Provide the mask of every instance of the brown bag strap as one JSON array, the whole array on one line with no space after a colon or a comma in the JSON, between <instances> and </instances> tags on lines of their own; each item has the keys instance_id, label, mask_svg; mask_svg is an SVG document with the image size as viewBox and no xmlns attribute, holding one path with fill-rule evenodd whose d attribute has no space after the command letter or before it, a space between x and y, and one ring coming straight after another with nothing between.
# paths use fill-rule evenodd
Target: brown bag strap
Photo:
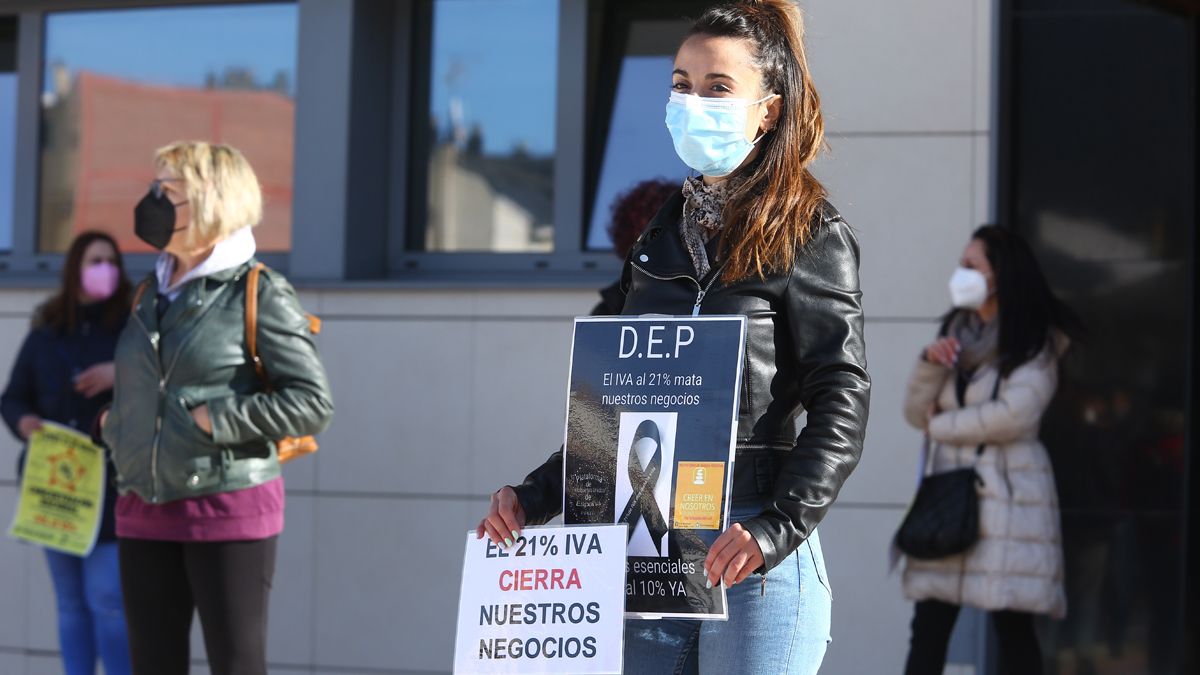
<instances>
[{"instance_id":1,"label":"brown bag strap","mask_svg":"<svg viewBox=\"0 0 1200 675\"><path fill-rule=\"evenodd\" d=\"M257 351L257 319L258 297L258 282L260 274L266 267L264 263L259 262L247 273L247 285L245 297L245 337L248 350L258 376L266 388L270 388L266 369ZM310 331L314 334L320 333L321 327L321 320L315 315L307 314Z\"/></svg>"},{"instance_id":2,"label":"brown bag strap","mask_svg":"<svg viewBox=\"0 0 1200 675\"><path fill-rule=\"evenodd\" d=\"M143 279L136 288L131 303L131 313L136 312L139 304L144 295L144 294L150 283L150 279Z\"/></svg>"},{"instance_id":3,"label":"brown bag strap","mask_svg":"<svg viewBox=\"0 0 1200 675\"><path fill-rule=\"evenodd\" d=\"M266 266L259 261L247 274L247 285L245 293L245 338L248 350L258 376L265 386L269 385L265 368L257 352L257 319L258 297L258 284L260 273Z\"/></svg>"}]
</instances>

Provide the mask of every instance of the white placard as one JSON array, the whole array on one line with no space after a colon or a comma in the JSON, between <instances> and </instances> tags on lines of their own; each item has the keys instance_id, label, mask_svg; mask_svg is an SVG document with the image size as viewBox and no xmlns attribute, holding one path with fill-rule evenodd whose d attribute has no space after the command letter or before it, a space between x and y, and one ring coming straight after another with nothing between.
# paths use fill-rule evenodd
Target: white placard
<instances>
[{"instance_id":1,"label":"white placard","mask_svg":"<svg viewBox=\"0 0 1200 675\"><path fill-rule=\"evenodd\" d=\"M528 527L510 549L499 548L486 537L477 541L474 531L468 532L459 602L454 665L455 674L618 674L622 672L627 528L626 524L553 527Z\"/></svg>"}]
</instances>

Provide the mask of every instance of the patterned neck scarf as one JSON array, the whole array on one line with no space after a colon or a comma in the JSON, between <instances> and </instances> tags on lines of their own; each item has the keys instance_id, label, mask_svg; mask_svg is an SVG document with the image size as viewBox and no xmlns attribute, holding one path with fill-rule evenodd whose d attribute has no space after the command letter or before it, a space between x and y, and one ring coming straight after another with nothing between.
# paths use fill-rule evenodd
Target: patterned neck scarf
<instances>
[{"instance_id":1,"label":"patterned neck scarf","mask_svg":"<svg viewBox=\"0 0 1200 675\"><path fill-rule=\"evenodd\" d=\"M697 273L697 278L702 278L710 272L711 266L705 246L723 227L722 212L728 198L741 183L741 179L733 178L711 185L705 185L700 177L688 177L682 187L684 202L681 219L679 224L681 235Z\"/></svg>"}]
</instances>

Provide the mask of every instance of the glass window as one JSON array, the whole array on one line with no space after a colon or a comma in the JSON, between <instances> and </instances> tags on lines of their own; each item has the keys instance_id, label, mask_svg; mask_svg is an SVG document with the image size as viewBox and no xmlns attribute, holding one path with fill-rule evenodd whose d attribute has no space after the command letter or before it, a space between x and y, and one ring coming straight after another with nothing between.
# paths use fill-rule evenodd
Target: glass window
<instances>
[{"instance_id":1,"label":"glass window","mask_svg":"<svg viewBox=\"0 0 1200 675\"><path fill-rule=\"evenodd\" d=\"M428 110L427 128L414 124L414 210L407 248L428 251L544 252L553 250L553 216L558 34L558 0L435 0L432 5L427 103L416 108Z\"/></svg>"},{"instance_id":2,"label":"glass window","mask_svg":"<svg viewBox=\"0 0 1200 675\"><path fill-rule=\"evenodd\" d=\"M1056 1L1016 3L1016 9L1049 6L1057 11L1017 11L1002 29L1012 36L1000 57L1011 70L1011 124L1002 128L1001 144L1011 150L1001 202L1042 261L1049 282L1086 321L1087 338L1066 357L1054 402L1044 417L1040 433L1053 461L1062 516L1069 617L1042 643L1050 663L1073 663L1073 673L1181 673L1189 645L1181 589L1188 584L1189 502L1197 485L1187 477L1196 459L1195 372L1195 302L1196 111L1194 70L1184 66L1196 58L1194 24L1149 3L1123 3L1129 11L1112 11L1113 2Z\"/></svg>"},{"instance_id":3,"label":"glass window","mask_svg":"<svg viewBox=\"0 0 1200 675\"><path fill-rule=\"evenodd\" d=\"M608 106L601 99L593 124L593 132L605 133L599 155L599 171L594 174L585 244L587 250L611 250L613 246L609 231L613 207L622 196L634 192L661 196L662 190L644 182L660 178L680 185L689 170L677 157L664 121L666 104L670 93L671 75L675 52L690 23L686 20L661 18L664 13L654 8L645 8L658 14L656 18L634 17L628 21L613 20L623 34L620 39L604 40L608 44L625 44L623 52L601 57L599 79L606 80L604 69L615 66L618 70L614 92ZM703 9L703 3L694 3L695 7L671 8L675 16L697 16Z\"/></svg>"},{"instance_id":4,"label":"glass window","mask_svg":"<svg viewBox=\"0 0 1200 675\"><path fill-rule=\"evenodd\" d=\"M11 251L13 240L13 220L15 153L17 133L16 122L17 76L15 72L16 60L16 20L10 17L0 17L0 251Z\"/></svg>"},{"instance_id":5,"label":"glass window","mask_svg":"<svg viewBox=\"0 0 1200 675\"><path fill-rule=\"evenodd\" d=\"M131 212L153 176L153 154L157 148L179 139L200 139L231 144L244 152L257 174L264 193L263 223L255 230L260 250L278 252L290 249L291 225L295 70L297 46L297 7L291 3L260 4L50 13L45 21L40 198L38 244L42 252L63 252L75 234L92 228L112 232L126 252L150 250L132 235Z\"/></svg>"}]
</instances>

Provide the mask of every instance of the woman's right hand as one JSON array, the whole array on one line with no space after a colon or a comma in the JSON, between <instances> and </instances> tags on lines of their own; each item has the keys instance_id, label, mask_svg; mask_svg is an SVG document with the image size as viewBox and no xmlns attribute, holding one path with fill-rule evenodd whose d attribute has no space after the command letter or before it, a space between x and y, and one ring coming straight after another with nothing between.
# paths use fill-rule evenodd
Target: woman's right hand
<instances>
[{"instance_id":1,"label":"woman's right hand","mask_svg":"<svg viewBox=\"0 0 1200 675\"><path fill-rule=\"evenodd\" d=\"M482 538L485 534L499 547L505 548L511 547L518 536L526 521L526 516L516 494L511 487L505 486L493 493L488 514L479 524L476 531L477 539Z\"/></svg>"},{"instance_id":2,"label":"woman's right hand","mask_svg":"<svg viewBox=\"0 0 1200 675\"><path fill-rule=\"evenodd\" d=\"M926 349L924 354L925 360L931 363L942 365L948 368L952 368L956 365L961 346L958 340L953 337L943 337L930 344Z\"/></svg>"},{"instance_id":3,"label":"woman's right hand","mask_svg":"<svg viewBox=\"0 0 1200 675\"><path fill-rule=\"evenodd\" d=\"M38 416L33 414L27 414L19 418L17 426L18 433L23 440L28 440L32 434L43 427L42 419Z\"/></svg>"}]
</instances>

